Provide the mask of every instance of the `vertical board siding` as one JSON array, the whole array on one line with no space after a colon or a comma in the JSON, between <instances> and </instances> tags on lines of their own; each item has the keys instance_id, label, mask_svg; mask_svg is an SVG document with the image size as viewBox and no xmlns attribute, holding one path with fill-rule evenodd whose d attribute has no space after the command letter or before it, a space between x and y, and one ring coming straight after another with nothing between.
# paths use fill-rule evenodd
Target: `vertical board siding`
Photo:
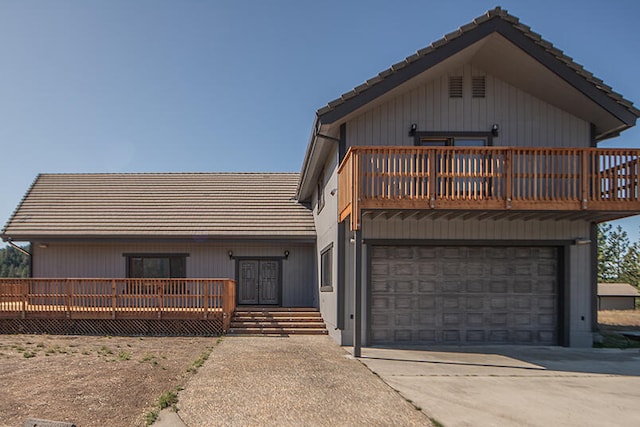
<instances>
[{"instance_id":1,"label":"vertical board siding","mask_svg":"<svg viewBox=\"0 0 640 427\"><path fill-rule=\"evenodd\" d=\"M448 75L444 75L364 112L347 122L347 141L350 146L368 145L385 146L413 145L413 138L408 136L410 124L417 123L419 131L469 131L488 132L494 122L500 124L500 136L494 139L494 146L557 147L590 147L590 127L589 123L551 105L470 65L466 65L450 75L464 75L464 98L448 99ZM471 98L471 77L475 75L486 75L486 98Z\"/></svg>"},{"instance_id":2,"label":"vertical board siding","mask_svg":"<svg viewBox=\"0 0 640 427\"><path fill-rule=\"evenodd\" d=\"M312 272L316 278L316 283L320 284L320 278L321 252L328 246L333 244L332 275L333 273L333 291L329 292L321 292L317 289L318 294L319 306L323 319L328 326L328 330L335 330L338 321L337 316L338 298L338 252L337 248L338 228L337 220L338 202L338 198L337 194L331 195L331 191L338 187L338 152L336 144L323 167L324 171L325 179L324 191L325 195L325 205L319 213L316 205L313 210L317 239L316 249L313 255L316 260L317 269ZM317 194L313 198L317 201Z\"/></svg>"},{"instance_id":3,"label":"vertical board siding","mask_svg":"<svg viewBox=\"0 0 640 427\"><path fill-rule=\"evenodd\" d=\"M290 251L289 259L282 260L282 306L317 306L315 270L315 252L313 244L286 243L272 244L231 243L227 244L201 243L159 243L155 244L117 243L79 243L49 243L47 248L41 248L34 244L33 266L34 278L122 278L126 276L126 260L123 253L188 253L187 261L187 278L229 278L236 279L235 260L229 259L228 251L232 249L234 257L282 257L286 249Z\"/></svg>"},{"instance_id":4,"label":"vertical board siding","mask_svg":"<svg viewBox=\"0 0 640 427\"><path fill-rule=\"evenodd\" d=\"M498 221L488 220L484 221L470 220L436 220L422 219L418 220L410 218L404 220L398 219L387 220L380 218L372 220L365 216L363 220L363 238L368 239L429 239L438 240L451 239L462 240L572 240L578 238L588 238L590 234L590 223L585 221Z\"/></svg>"}]
</instances>

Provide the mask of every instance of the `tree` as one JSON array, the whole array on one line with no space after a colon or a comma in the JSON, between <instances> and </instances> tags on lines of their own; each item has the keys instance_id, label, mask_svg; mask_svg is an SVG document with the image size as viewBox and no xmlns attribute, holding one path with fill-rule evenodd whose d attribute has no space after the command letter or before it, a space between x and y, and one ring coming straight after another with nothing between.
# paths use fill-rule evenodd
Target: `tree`
<instances>
[{"instance_id":1,"label":"tree","mask_svg":"<svg viewBox=\"0 0 640 427\"><path fill-rule=\"evenodd\" d=\"M598 243L598 282L620 282L629 283L637 287L640 285L640 244L637 242L631 244L628 234L618 225L614 230L611 224L604 223L598 226L597 245Z\"/></svg>"},{"instance_id":2,"label":"tree","mask_svg":"<svg viewBox=\"0 0 640 427\"><path fill-rule=\"evenodd\" d=\"M7 247L3 248L0 248L0 277L5 277L24 278L29 277L30 271L29 273L30 263L29 256L26 255L12 247ZM25 249L29 251L29 246Z\"/></svg>"}]
</instances>

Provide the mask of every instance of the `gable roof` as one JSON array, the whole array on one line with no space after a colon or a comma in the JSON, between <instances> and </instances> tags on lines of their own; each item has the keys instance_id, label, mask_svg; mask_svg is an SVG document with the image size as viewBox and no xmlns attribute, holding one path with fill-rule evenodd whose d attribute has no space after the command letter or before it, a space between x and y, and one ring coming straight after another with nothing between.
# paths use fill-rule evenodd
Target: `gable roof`
<instances>
[{"instance_id":1,"label":"gable roof","mask_svg":"<svg viewBox=\"0 0 640 427\"><path fill-rule=\"evenodd\" d=\"M38 176L0 235L5 240L25 241L34 239L139 238L176 238L195 239L218 238L287 239L316 239L312 211L293 200L299 174L292 173L154 173L150 174L43 174Z\"/></svg>"},{"instance_id":2,"label":"gable roof","mask_svg":"<svg viewBox=\"0 0 640 427\"><path fill-rule=\"evenodd\" d=\"M459 54L463 57L477 59L486 72L494 72L498 77L535 95L545 93L540 98L592 123L597 141L616 136L624 130L635 125L636 120L640 115L640 110L564 53L500 7L496 7L423 49L408 57L324 106L317 111L310 140L304 158L296 198L309 201L317 174L317 168L322 168L322 161L318 158L327 153L329 141L335 140L338 132L337 127L362 108L392 93L396 93L416 77L435 70ZM504 56L507 52L511 55L516 55L525 65L519 68Z\"/></svg>"},{"instance_id":3,"label":"gable roof","mask_svg":"<svg viewBox=\"0 0 640 427\"><path fill-rule=\"evenodd\" d=\"M598 296L627 296L640 297L640 293L637 288L629 284L625 283L598 283Z\"/></svg>"},{"instance_id":4,"label":"gable roof","mask_svg":"<svg viewBox=\"0 0 640 427\"><path fill-rule=\"evenodd\" d=\"M317 111L317 115L322 123L333 123L360 106L382 95L395 87L492 33L498 33L534 57L586 95L631 127L640 115L640 110L636 109L631 102L625 99L602 81L532 30L529 26L522 24L517 17L509 14L506 10L497 7L476 19L396 64L336 99Z\"/></svg>"}]
</instances>

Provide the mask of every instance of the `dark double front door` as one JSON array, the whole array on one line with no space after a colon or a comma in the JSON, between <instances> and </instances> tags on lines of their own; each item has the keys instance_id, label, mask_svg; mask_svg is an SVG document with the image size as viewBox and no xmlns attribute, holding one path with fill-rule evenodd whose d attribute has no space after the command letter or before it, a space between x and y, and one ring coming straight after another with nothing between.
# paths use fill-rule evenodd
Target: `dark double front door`
<instances>
[{"instance_id":1,"label":"dark double front door","mask_svg":"<svg viewBox=\"0 0 640 427\"><path fill-rule=\"evenodd\" d=\"M280 304L280 260L238 260L238 304L242 304L249 305L253 304L276 305Z\"/></svg>"}]
</instances>

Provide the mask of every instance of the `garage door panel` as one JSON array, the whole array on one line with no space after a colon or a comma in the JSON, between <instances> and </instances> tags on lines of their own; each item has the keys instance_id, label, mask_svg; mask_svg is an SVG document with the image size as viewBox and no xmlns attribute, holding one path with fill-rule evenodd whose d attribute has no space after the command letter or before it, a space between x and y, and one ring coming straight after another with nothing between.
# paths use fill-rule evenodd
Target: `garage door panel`
<instances>
[{"instance_id":1,"label":"garage door panel","mask_svg":"<svg viewBox=\"0 0 640 427\"><path fill-rule=\"evenodd\" d=\"M373 246L371 250L370 327L369 339L372 344L417 343L434 343L555 344L557 339L557 320L558 262L556 248L490 247L449 247Z\"/></svg>"}]
</instances>

